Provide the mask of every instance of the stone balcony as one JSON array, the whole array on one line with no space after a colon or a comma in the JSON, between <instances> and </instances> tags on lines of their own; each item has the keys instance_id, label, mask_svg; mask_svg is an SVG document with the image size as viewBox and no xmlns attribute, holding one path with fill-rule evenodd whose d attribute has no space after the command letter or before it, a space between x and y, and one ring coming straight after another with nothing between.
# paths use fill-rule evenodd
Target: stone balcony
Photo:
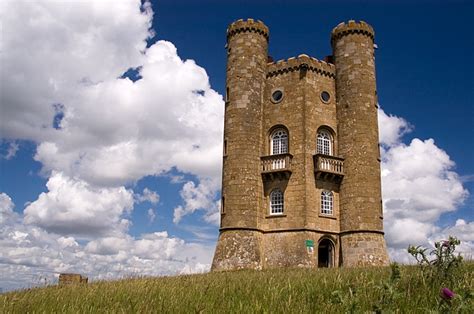
<instances>
[{"instance_id":1,"label":"stone balcony","mask_svg":"<svg viewBox=\"0 0 474 314\"><path fill-rule=\"evenodd\" d=\"M266 180L272 180L277 178L280 179L288 179L292 172L291 167L291 163L293 156L287 152L286 154L282 154L265 156L261 157L261 165L262 177Z\"/></svg>"},{"instance_id":2,"label":"stone balcony","mask_svg":"<svg viewBox=\"0 0 474 314\"><path fill-rule=\"evenodd\" d=\"M339 157L321 154L317 154L313 156L314 168L316 179L329 180L335 181L336 183L340 183L344 176L344 159Z\"/></svg>"}]
</instances>

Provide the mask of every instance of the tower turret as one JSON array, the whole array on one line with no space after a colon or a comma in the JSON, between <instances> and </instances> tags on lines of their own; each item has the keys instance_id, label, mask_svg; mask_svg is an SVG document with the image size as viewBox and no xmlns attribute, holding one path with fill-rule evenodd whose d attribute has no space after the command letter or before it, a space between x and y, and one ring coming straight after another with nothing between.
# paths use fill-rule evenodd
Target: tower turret
<instances>
[{"instance_id":1,"label":"tower turret","mask_svg":"<svg viewBox=\"0 0 474 314\"><path fill-rule=\"evenodd\" d=\"M333 29L331 39L336 69L336 88L339 154L344 158L345 176L340 188L340 217L342 265L347 266L384 265L389 263L383 233L379 143L378 138L376 86L374 56L374 32L371 26L364 22L356 22L351 20L347 23L342 23Z\"/></svg>"},{"instance_id":2,"label":"tower turret","mask_svg":"<svg viewBox=\"0 0 474 314\"><path fill-rule=\"evenodd\" d=\"M261 141L262 107L262 100L265 84L268 53L268 28L262 22L250 19L234 21L227 29L227 67L225 116L224 129L224 148L221 226L219 239L212 267L215 270L246 268L261 268L260 247L260 239L261 235L258 229L258 220L262 199L260 194L262 189L262 180L260 174Z\"/></svg>"}]
</instances>

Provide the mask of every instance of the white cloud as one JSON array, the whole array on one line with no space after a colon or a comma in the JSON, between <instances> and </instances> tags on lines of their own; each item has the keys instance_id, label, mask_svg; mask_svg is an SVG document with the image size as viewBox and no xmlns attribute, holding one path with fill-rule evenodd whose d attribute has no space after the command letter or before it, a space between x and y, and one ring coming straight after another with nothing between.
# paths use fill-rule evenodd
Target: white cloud
<instances>
[{"instance_id":1,"label":"white cloud","mask_svg":"<svg viewBox=\"0 0 474 314\"><path fill-rule=\"evenodd\" d=\"M435 222L442 213L456 210L457 206L462 204L468 193L463 187L459 177L452 169L454 164L446 153L435 145L432 139L422 141L414 138L409 145L400 144L389 149L383 156L383 177L383 193L387 214L399 218L411 217L420 221Z\"/></svg>"},{"instance_id":2,"label":"white cloud","mask_svg":"<svg viewBox=\"0 0 474 314\"><path fill-rule=\"evenodd\" d=\"M379 109L379 125L382 142L384 146L382 150L382 190L384 205L384 228L391 258L401 261L408 261L409 257L406 251L408 245L421 245L428 246L448 235L436 225L439 221L442 214L456 210L468 196L468 191L464 189L460 176L453 169L455 165L446 152L437 147L433 139L423 140L414 137L408 145L401 142L401 136L410 130L410 126L404 119L391 115L387 115Z\"/></svg>"},{"instance_id":3,"label":"white cloud","mask_svg":"<svg viewBox=\"0 0 474 314\"><path fill-rule=\"evenodd\" d=\"M148 218L150 223L153 223L156 217L156 216L155 212L153 208L149 208L147 212Z\"/></svg>"},{"instance_id":4,"label":"white cloud","mask_svg":"<svg viewBox=\"0 0 474 314\"><path fill-rule=\"evenodd\" d=\"M0 193L0 225L5 224L15 215L13 211L14 205L14 204L9 196L5 193Z\"/></svg>"},{"instance_id":5,"label":"white cloud","mask_svg":"<svg viewBox=\"0 0 474 314\"><path fill-rule=\"evenodd\" d=\"M13 141L9 143L8 144L8 148L6 149L6 153L2 156L4 159L9 160L13 158L16 154L19 149L19 144L14 141Z\"/></svg>"},{"instance_id":6,"label":"white cloud","mask_svg":"<svg viewBox=\"0 0 474 314\"><path fill-rule=\"evenodd\" d=\"M12 142L18 139L32 140L38 144L34 159L42 164L48 190L27 206L23 216L12 212L13 204L7 195L0 195L2 221L7 221L0 229L0 271L7 286L24 286L35 281L37 274L51 278L51 273L69 271L84 273L93 279L112 278L136 274L143 275L170 274L208 269L214 245L188 243L162 231L134 237L127 233L134 202L149 202L154 205L159 202L159 194L148 189L136 195L124 187L146 176L165 174L172 169L194 175L208 187L204 191L210 199L219 186L208 182L220 181L223 98L211 88L206 72L192 60L181 60L173 43L161 40L146 49L146 40L152 35L149 30L153 14L148 3L142 7L140 0L124 0L119 3L104 1L61 2L51 1L6 1L0 7L0 16L3 26L0 60L2 72L9 73L9 78L1 83L1 113L0 136ZM135 82L119 78L128 68L139 68L141 79ZM155 214L153 210L147 214L152 221ZM204 209L205 220L212 216Z\"/></svg>"},{"instance_id":7,"label":"white cloud","mask_svg":"<svg viewBox=\"0 0 474 314\"><path fill-rule=\"evenodd\" d=\"M412 130L413 127L404 119L400 117L395 116L391 114L387 115L382 109L378 109L378 121L380 129L379 136L379 140L382 145L387 146L392 146L400 143L401 137Z\"/></svg>"},{"instance_id":8,"label":"white cloud","mask_svg":"<svg viewBox=\"0 0 474 314\"><path fill-rule=\"evenodd\" d=\"M53 103L67 103L78 87L103 81L120 75L130 67L139 66L142 62L147 39L150 35L149 29L151 25L152 13L147 4L144 11L140 11L140 0L124 0L111 5L111 1L72 1L68 2L48 1L4 1L0 7L0 17L2 21L2 36L0 60L3 73L9 73L8 80L2 81L2 122L0 126L1 137L40 140L54 136L55 132L51 127L54 114Z\"/></svg>"},{"instance_id":9,"label":"white cloud","mask_svg":"<svg viewBox=\"0 0 474 314\"><path fill-rule=\"evenodd\" d=\"M117 233L111 236L100 236L91 241L79 242L72 236L63 236L49 232L42 228L35 225L24 224L22 216L11 211L14 205L8 195L0 193L0 211L2 219L8 216L8 222L0 224L0 271L2 275L0 282L1 287L8 290L22 288L54 282L60 272L76 272L86 275L92 280L149 275L164 275L208 271L212 257L213 245L186 242L181 239L169 236L166 231L144 234L139 237L133 237L125 233Z\"/></svg>"},{"instance_id":10,"label":"white cloud","mask_svg":"<svg viewBox=\"0 0 474 314\"><path fill-rule=\"evenodd\" d=\"M216 180L206 179L208 180L201 180L197 187L194 182L188 181L183 187L180 194L185 203L184 206L179 206L174 209L174 214L173 223L179 223L184 216L194 213L197 210L205 210L204 220L213 224L218 224L220 220L219 211L220 205L220 201L215 201L215 199L217 192L220 187L220 183Z\"/></svg>"},{"instance_id":11,"label":"white cloud","mask_svg":"<svg viewBox=\"0 0 474 314\"><path fill-rule=\"evenodd\" d=\"M70 178L61 173L57 172L52 174L47 183L48 192L41 193L36 201L29 204L24 210L25 218L25 223L39 226L48 231L60 234L87 237L125 232L129 224L129 220L125 219L124 215L129 214L133 207L133 193L123 187L115 188L96 188L81 180Z\"/></svg>"},{"instance_id":12,"label":"white cloud","mask_svg":"<svg viewBox=\"0 0 474 314\"><path fill-rule=\"evenodd\" d=\"M474 260L474 221L467 222L463 219L457 219L454 226L449 226L442 230L440 233L445 240L450 236L454 236L461 240L461 243L457 252L459 252L466 258L470 260Z\"/></svg>"},{"instance_id":13,"label":"white cloud","mask_svg":"<svg viewBox=\"0 0 474 314\"><path fill-rule=\"evenodd\" d=\"M220 175L215 165L220 163L219 154L221 145L223 105L221 96L209 87L208 78L204 70L191 61L182 61L176 54L176 48L169 42L159 41L146 51L144 64L140 72L143 78L135 82L125 79L112 79L90 86L79 87L74 97L64 102L65 112L63 128L55 133L50 139L39 144L35 158L42 163L45 171L60 170L71 176L76 176L94 184L109 185L118 185L136 181L144 176L161 174L175 167L180 171L192 173L202 177L216 177ZM195 90L203 90L205 94L201 95Z\"/></svg>"},{"instance_id":14,"label":"white cloud","mask_svg":"<svg viewBox=\"0 0 474 314\"><path fill-rule=\"evenodd\" d=\"M13 74L2 85L2 120L0 132L6 138L35 140L38 144L35 159L42 163L46 176L52 171L60 171L71 177L76 177L95 185L116 186L134 182L147 175L160 175L174 167L179 171L195 174L199 177L220 177L219 167L222 135L223 98L210 88L207 73L192 60L181 60L174 44L160 40L147 49L146 44L153 14L147 3L143 12L139 0L124 0L118 4L99 1L65 3L8 1L2 12L2 22L5 29L0 63L6 65L5 72ZM129 68L138 68L142 78L136 82L117 78ZM63 115L58 123L59 129L54 129L53 120L58 111Z\"/></svg>"},{"instance_id":15,"label":"white cloud","mask_svg":"<svg viewBox=\"0 0 474 314\"><path fill-rule=\"evenodd\" d=\"M152 204L157 204L159 201L159 195L154 191L149 190L148 188L144 188L143 192L140 196L140 194L135 194L135 198L137 202L141 203L142 202L149 202Z\"/></svg>"}]
</instances>

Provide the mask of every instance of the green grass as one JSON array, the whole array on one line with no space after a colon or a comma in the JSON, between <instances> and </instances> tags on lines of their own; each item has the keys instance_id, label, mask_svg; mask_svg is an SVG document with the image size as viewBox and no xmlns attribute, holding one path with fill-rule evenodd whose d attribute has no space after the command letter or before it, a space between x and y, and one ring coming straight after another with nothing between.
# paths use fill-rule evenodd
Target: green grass
<instances>
[{"instance_id":1,"label":"green grass","mask_svg":"<svg viewBox=\"0 0 474 314\"><path fill-rule=\"evenodd\" d=\"M317 313L372 312L376 307L381 308L383 313L437 313L441 299L439 295L441 283L428 280L422 273L419 267L404 265L401 269L401 279L394 284L383 285L390 282L391 268L343 269L280 269L261 271L241 271L155 278L139 278L61 287L54 286L7 293L0 295L0 313L75 313L79 312L150 313ZM474 302L466 296L473 293L474 263L464 263L457 273L456 279L450 288L459 295L447 306L452 307L453 312L474 313Z\"/></svg>"}]
</instances>

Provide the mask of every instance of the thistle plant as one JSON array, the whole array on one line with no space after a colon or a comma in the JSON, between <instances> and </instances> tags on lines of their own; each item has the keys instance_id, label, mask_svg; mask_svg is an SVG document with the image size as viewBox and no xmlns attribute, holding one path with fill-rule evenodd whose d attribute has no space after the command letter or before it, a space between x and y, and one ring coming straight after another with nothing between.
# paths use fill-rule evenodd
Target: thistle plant
<instances>
[{"instance_id":1,"label":"thistle plant","mask_svg":"<svg viewBox=\"0 0 474 314\"><path fill-rule=\"evenodd\" d=\"M460 244L460 240L451 236L446 240L435 242L435 248L430 251L429 255L434 257L430 259L426 253L428 249L417 246L409 246L408 251L417 261L422 270L424 276L431 281L432 284L439 284L442 288L439 290L438 309L441 313L472 313L472 303L473 295L471 290L465 287L460 286L458 278L462 262L462 256L454 254L456 247ZM458 290L453 289L456 286Z\"/></svg>"},{"instance_id":2,"label":"thistle plant","mask_svg":"<svg viewBox=\"0 0 474 314\"><path fill-rule=\"evenodd\" d=\"M422 268L423 272L432 280L440 281L444 283L452 283L456 276L456 269L462 264L462 256L454 254L456 248L461 242L455 237L451 236L446 240L435 242L435 248L430 251L429 255L434 257L430 259L426 252L429 249L418 246L409 246L408 251L417 261L418 265Z\"/></svg>"}]
</instances>

